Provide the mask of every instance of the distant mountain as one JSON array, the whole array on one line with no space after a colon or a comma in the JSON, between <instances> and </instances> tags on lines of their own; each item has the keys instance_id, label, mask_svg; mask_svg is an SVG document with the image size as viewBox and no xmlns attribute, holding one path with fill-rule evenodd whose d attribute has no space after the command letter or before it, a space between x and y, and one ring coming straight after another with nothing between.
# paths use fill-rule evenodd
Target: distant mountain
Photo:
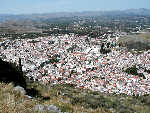
<instances>
[{"instance_id":1,"label":"distant mountain","mask_svg":"<svg viewBox=\"0 0 150 113\"><path fill-rule=\"evenodd\" d=\"M76 16L80 17L93 16L110 16L125 15L132 15L130 16L135 15L146 16L150 16L150 9L141 8L139 9L134 9L122 10L106 11L93 11L77 12L67 12L51 13L35 14L24 14L18 15L4 14L0 14L0 22L3 22L9 20L27 20L25 19L33 20L48 19L52 18L67 17L72 17Z\"/></svg>"},{"instance_id":2,"label":"distant mountain","mask_svg":"<svg viewBox=\"0 0 150 113\"><path fill-rule=\"evenodd\" d=\"M64 24L72 23L75 21L85 20L92 21L90 20L95 19L100 20L98 19L109 21L115 19L124 19L126 20L130 18L131 19L136 17L145 17L143 16L150 18L150 9L146 9L143 8L139 9L133 9L123 10L105 11L94 11L76 12L65 12L53 13L35 14L22 14L18 15L10 14L0 14L0 33L20 33L31 32L35 32L40 33L50 25L56 24L60 23L58 24L66 23ZM149 18L148 21L150 20Z\"/></svg>"},{"instance_id":3,"label":"distant mountain","mask_svg":"<svg viewBox=\"0 0 150 113\"><path fill-rule=\"evenodd\" d=\"M141 8L139 9L133 9L125 10L124 12L128 14L131 14L145 16L150 16L150 9Z\"/></svg>"}]
</instances>

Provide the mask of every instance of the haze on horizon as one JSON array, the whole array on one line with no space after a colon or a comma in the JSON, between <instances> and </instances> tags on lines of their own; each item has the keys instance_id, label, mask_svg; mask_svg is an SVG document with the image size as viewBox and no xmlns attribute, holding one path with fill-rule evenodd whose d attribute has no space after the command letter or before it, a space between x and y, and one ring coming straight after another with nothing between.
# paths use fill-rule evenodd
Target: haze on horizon
<instances>
[{"instance_id":1,"label":"haze on horizon","mask_svg":"<svg viewBox=\"0 0 150 113\"><path fill-rule=\"evenodd\" d=\"M44 13L63 12L73 12L90 11L101 11L116 10L135 9L142 8L146 8L150 9L150 0L1 0L0 3L0 14L25 14L40 13Z\"/></svg>"}]
</instances>

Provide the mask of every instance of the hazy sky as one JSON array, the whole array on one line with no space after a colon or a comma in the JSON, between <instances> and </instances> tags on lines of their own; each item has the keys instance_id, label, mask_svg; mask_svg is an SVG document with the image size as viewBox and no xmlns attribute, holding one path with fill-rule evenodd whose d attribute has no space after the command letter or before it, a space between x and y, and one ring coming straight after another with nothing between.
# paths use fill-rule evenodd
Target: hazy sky
<instances>
[{"instance_id":1,"label":"hazy sky","mask_svg":"<svg viewBox=\"0 0 150 113\"><path fill-rule=\"evenodd\" d=\"M0 14L5 13L13 14L30 13L36 13L61 12L68 12L85 11L90 11L107 10L116 10L121 9L121 10L125 9L138 8L149 8L150 10L150 0L0 0Z\"/></svg>"}]
</instances>

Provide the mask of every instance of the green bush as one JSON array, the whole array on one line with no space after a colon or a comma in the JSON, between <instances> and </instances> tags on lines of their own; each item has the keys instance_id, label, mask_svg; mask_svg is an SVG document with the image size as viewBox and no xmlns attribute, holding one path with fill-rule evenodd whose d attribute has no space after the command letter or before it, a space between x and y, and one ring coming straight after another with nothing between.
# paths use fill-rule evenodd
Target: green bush
<instances>
[{"instance_id":1,"label":"green bush","mask_svg":"<svg viewBox=\"0 0 150 113\"><path fill-rule=\"evenodd\" d=\"M134 75L141 77L143 77L145 80L145 77L143 73L139 73L137 72L138 68L137 70L136 65L132 66L134 67L130 67L125 70L126 73Z\"/></svg>"}]
</instances>

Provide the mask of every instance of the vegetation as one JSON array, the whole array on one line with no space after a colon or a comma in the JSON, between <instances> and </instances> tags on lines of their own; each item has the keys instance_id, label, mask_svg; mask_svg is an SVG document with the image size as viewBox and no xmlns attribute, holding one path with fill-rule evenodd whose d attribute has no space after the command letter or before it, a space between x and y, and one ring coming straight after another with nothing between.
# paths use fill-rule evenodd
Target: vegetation
<instances>
[{"instance_id":1,"label":"vegetation","mask_svg":"<svg viewBox=\"0 0 150 113\"><path fill-rule=\"evenodd\" d=\"M34 108L35 106L40 104L45 105L54 105L59 108L62 112L73 113L85 112L86 113L113 113L111 112L117 113L115 112L124 113L134 113L132 112L141 113L149 113L150 109L150 95L138 96L128 96L124 94L117 95L115 94L107 94L96 91L92 91L87 89L75 88L75 85L71 84L49 84L45 85L38 82L32 82L28 80L25 80L25 85L27 86L22 85L23 83L19 81L14 81L14 79L10 79L12 75L12 77L21 77L19 73L17 66L13 68L12 64L5 62L1 60L1 64L0 65L2 70L0 76L1 80L0 85L0 113L14 113L18 112L23 113L40 113L42 112L35 111ZM21 93L13 89L17 85L23 86L27 93L27 95ZM126 70L126 72L136 75L135 74L139 75L137 72L137 68L134 66ZM5 80L2 75L6 75L8 74L11 76L5 76L6 78ZM32 98L30 98L26 95L32 96ZM5 81L8 80L10 81Z\"/></svg>"},{"instance_id":2,"label":"vegetation","mask_svg":"<svg viewBox=\"0 0 150 113\"><path fill-rule=\"evenodd\" d=\"M29 99L24 95L19 92L13 90L14 85L11 83L8 84L4 83L0 83L0 112L5 113L11 112L12 113L20 112L23 113L38 113L33 109L35 105L41 104L45 105L49 105L51 104L57 106L62 112L73 113L85 112L86 113L113 113L111 112L117 113L115 112L124 113L131 113L135 112L140 113L149 113L150 109L149 107L150 103L150 95L138 96L128 96L124 94L117 95L113 94L104 94L96 91L92 91L83 89L75 88L75 86L70 84L58 85L44 85L40 84L37 82L38 83L33 83L28 86L33 88L39 91L41 95L42 96L33 97L33 99Z\"/></svg>"},{"instance_id":3,"label":"vegetation","mask_svg":"<svg viewBox=\"0 0 150 113\"><path fill-rule=\"evenodd\" d=\"M106 54L111 52L111 49L100 49L100 51L102 54Z\"/></svg>"},{"instance_id":4,"label":"vegetation","mask_svg":"<svg viewBox=\"0 0 150 113\"><path fill-rule=\"evenodd\" d=\"M12 82L16 85L19 85L25 88L26 88L26 77L24 76L22 71L19 66L16 66L16 64L5 62L1 60L3 59L0 59L0 81L2 81L6 83Z\"/></svg>"},{"instance_id":5,"label":"vegetation","mask_svg":"<svg viewBox=\"0 0 150 113\"><path fill-rule=\"evenodd\" d=\"M124 46L128 48L129 50L134 49L139 50L137 51L146 50L150 49L150 34L148 33L144 33L142 34L134 35L124 36L119 39L119 42L121 46Z\"/></svg>"},{"instance_id":6,"label":"vegetation","mask_svg":"<svg viewBox=\"0 0 150 113\"><path fill-rule=\"evenodd\" d=\"M45 64L54 64L55 66L54 62L55 63L59 62L59 55L55 55L51 57L49 55L49 60L44 62L40 64L40 68L44 67Z\"/></svg>"},{"instance_id":7,"label":"vegetation","mask_svg":"<svg viewBox=\"0 0 150 113\"><path fill-rule=\"evenodd\" d=\"M24 95L19 92L13 90L14 86L12 83L7 84L5 83L0 83L0 113L33 113L32 107L33 108L35 104L36 106L37 101L33 99L29 99Z\"/></svg>"},{"instance_id":8,"label":"vegetation","mask_svg":"<svg viewBox=\"0 0 150 113\"><path fill-rule=\"evenodd\" d=\"M27 19L26 21L27 16L24 20L21 19L9 21L11 20L3 22L0 24L0 38L5 38L3 37L15 39L16 38L35 38L38 36L58 35L63 34L68 34L73 33L79 36L87 35L92 38L96 38L101 36L106 33L112 33L118 31L123 32L127 32L125 33L130 34L133 32L137 32L140 30L139 29L143 31L150 27L150 20L149 16L128 14L114 14L114 12L109 13L105 15L106 14L91 16L89 15L83 16L85 14L82 14L78 16L73 16L63 17L59 16L54 18L46 17L49 15L44 15L40 18L36 15L35 17L31 17L31 14L29 20ZM145 38L149 38L149 36L147 37ZM8 17L11 18L11 17L12 16Z\"/></svg>"},{"instance_id":9,"label":"vegetation","mask_svg":"<svg viewBox=\"0 0 150 113\"><path fill-rule=\"evenodd\" d=\"M8 33L10 32L4 34L0 34L0 39L3 38L9 38L13 40L14 39L32 39L40 37L48 36L48 34L40 33L33 33L35 32L29 33ZM32 43L34 43L33 41Z\"/></svg>"},{"instance_id":10,"label":"vegetation","mask_svg":"<svg viewBox=\"0 0 150 113\"><path fill-rule=\"evenodd\" d=\"M136 65L135 65L131 67L130 67L125 70L126 73L131 74L136 76L143 77L145 80L145 77L143 73L139 73L137 72L138 68L137 70Z\"/></svg>"}]
</instances>

